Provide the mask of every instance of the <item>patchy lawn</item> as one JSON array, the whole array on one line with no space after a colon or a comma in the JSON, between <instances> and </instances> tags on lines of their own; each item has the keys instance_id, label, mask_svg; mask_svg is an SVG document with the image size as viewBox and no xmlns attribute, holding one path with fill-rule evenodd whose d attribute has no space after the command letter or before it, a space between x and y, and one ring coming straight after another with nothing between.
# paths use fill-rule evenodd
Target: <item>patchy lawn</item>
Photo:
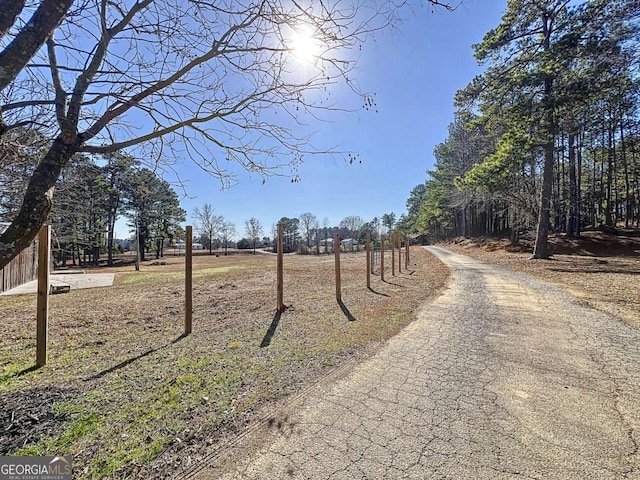
<instances>
[{"instance_id":1,"label":"patchy lawn","mask_svg":"<svg viewBox=\"0 0 640 480\"><path fill-rule=\"evenodd\" d=\"M184 317L183 257L164 257L165 265L144 264L138 273L130 266L118 268L114 287L73 291L50 298L49 345L48 366L32 369L35 356L35 295L0 297L0 334L3 339L0 349L0 455L74 455L74 478L164 478L168 467L178 473L212 452L226 439L244 431L277 402L297 392L345 362L363 358L413 320L418 308L441 290L448 280L447 268L420 248L414 248L410 271L392 277L388 270L386 283L372 276L372 291L365 288L364 253L342 254L343 306L335 301L333 256L294 256L285 258L285 302L289 308L283 315L275 315L275 256L199 256L194 258L193 334L182 337Z\"/></svg>"}]
</instances>

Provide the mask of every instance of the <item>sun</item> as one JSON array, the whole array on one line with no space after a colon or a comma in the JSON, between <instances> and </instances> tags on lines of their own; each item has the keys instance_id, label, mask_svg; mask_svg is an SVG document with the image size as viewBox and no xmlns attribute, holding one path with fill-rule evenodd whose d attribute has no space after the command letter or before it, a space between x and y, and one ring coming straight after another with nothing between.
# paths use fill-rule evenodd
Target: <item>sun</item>
<instances>
[{"instance_id":1,"label":"sun","mask_svg":"<svg viewBox=\"0 0 640 480\"><path fill-rule=\"evenodd\" d=\"M303 27L294 28L290 41L290 47L293 55L301 61L314 64L320 53L320 40L315 36L315 32L308 25Z\"/></svg>"}]
</instances>

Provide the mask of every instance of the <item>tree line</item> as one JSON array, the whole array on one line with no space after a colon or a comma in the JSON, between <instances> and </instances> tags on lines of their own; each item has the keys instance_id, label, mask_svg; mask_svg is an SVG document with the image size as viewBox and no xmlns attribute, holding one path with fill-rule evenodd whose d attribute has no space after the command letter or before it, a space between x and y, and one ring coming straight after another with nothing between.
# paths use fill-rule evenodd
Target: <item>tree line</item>
<instances>
[{"instance_id":1,"label":"tree line","mask_svg":"<svg viewBox=\"0 0 640 480\"><path fill-rule=\"evenodd\" d=\"M142 166L139 160L121 153L99 155L76 154L61 172L48 221L53 231L53 256L59 265L97 265L101 255L107 255L107 265L114 265L114 254L123 252L123 245L116 244L116 221L123 216L128 220L127 225L133 233L133 249L140 251L141 260L146 260L149 253L158 258L163 257L165 247L183 241L185 233L180 224L186 220L186 212L181 208L178 196L174 189L155 172ZM0 170L0 220L9 221L18 213L24 191L31 175L46 151L48 140L33 131L16 129L6 135L0 143L0 159L8 159ZM197 234L195 240L213 253L214 249L223 248L226 254L229 247L248 248L275 247L277 231L276 224L272 226L271 236L266 235L260 221L253 216L245 222L244 236L236 243L237 230L235 224L218 214L209 202L193 210L194 229ZM313 213L305 212L297 218L282 217L279 221L283 226L285 252L317 253L331 250L334 228L326 217L321 222ZM338 225L341 239L351 239L362 245L368 231L374 243L379 241L380 233L388 233L397 226L395 214L389 213L365 222L360 216L346 216Z\"/></svg>"},{"instance_id":2,"label":"tree line","mask_svg":"<svg viewBox=\"0 0 640 480\"><path fill-rule=\"evenodd\" d=\"M318 254L322 251L326 253L331 251L333 246L333 229L338 228L341 241L351 241L349 245L353 246L365 244L366 234L369 233L374 244L379 243L381 234L389 234L396 226L395 213L385 214L380 218L376 217L369 221L365 221L359 216L345 216L336 227L332 226L326 216L321 222L317 216L309 212L304 212L298 217L291 218L283 217L271 226L271 238L263 237L263 244L271 243L272 248L276 249L277 231L277 225L281 224L283 228L283 251L287 253L296 252L304 254Z\"/></svg>"},{"instance_id":3,"label":"tree line","mask_svg":"<svg viewBox=\"0 0 640 480\"><path fill-rule=\"evenodd\" d=\"M115 243L115 224L120 215L126 217L131 228L137 231L138 248L144 261L147 252L153 252L157 258L162 256L165 245L172 241L186 217L175 190L154 171L140 166L140 161L120 153L91 156L76 154L61 171L48 220L53 232L53 252L55 260L60 264L88 264L97 265L101 254L107 254L107 264L112 265L115 252L120 248ZM10 221L16 216L21 204L23 192L46 147L47 139L34 137L34 132L27 130L15 130L5 135L0 145L0 158L11 158L10 163L0 168L0 220Z\"/></svg>"},{"instance_id":4,"label":"tree line","mask_svg":"<svg viewBox=\"0 0 640 480\"><path fill-rule=\"evenodd\" d=\"M515 243L522 232L536 229L534 258L546 258L548 232L563 232L573 238L586 228L640 227L640 106L638 68L640 3L633 0L591 0L577 4L563 0L509 0L500 24L485 35L481 43L474 45L476 59L487 69L455 96L456 113L447 139L434 149L435 164L424 183L416 186L407 200L406 227L413 232L427 233L434 238L509 233Z\"/></svg>"},{"instance_id":5,"label":"tree line","mask_svg":"<svg viewBox=\"0 0 640 480\"><path fill-rule=\"evenodd\" d=\"M244 236L235 242L236 226L222 215L216 214L213 205L206 203L201 207L195 208L193 212L194 226L197 241L209 250L209 254L213 254L213 250L223 248L226 256L228 248L234 246L239 249L248 249L267 248L276 249L278 223L283 226L283 252L307 254L332 251L333 233L335 228L339 228L340 240L353 240L349 244L353 247L364 244L368 232L374 245L379 243L381 234L387 234L400 229L400 224L393 212L382 215L366 222L359 216L348 216L342 219L337 227L331 226L327 216L321 222L317 216L309 212L305 212L296 217L283 217L271 226L270 235L265 235L264 227L258 218L252 217L244 222Z\"/></svg>"}]
</instances>

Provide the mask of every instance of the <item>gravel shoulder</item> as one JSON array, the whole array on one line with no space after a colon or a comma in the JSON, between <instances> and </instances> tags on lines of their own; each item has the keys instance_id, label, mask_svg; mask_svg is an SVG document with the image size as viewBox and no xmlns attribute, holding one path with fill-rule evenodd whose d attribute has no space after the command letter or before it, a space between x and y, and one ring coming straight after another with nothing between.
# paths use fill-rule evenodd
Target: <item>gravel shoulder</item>
<instances>
[{"instance_id":1,"label":"gravel shoulder","mask_svg":"<svg viewBox=\"0 0 640 480\"><path fill-rule=\"evenodd\" d=\"M640 256L618 255L614 248L608 249L602 248L589 255L579 255L582 250L578 243L561 250L568 253L555 253L550 260L531 260L529 252L508 251L508 241L489 241L482 239L460 239L440 244L444 248L489 263L506 267L532 275L557 285L593 307L616 316L633 326L640 327ZM627 249L632 254L633 249ZM574 254L568 254L572 249Z\"/></svg>"}]
</instances>

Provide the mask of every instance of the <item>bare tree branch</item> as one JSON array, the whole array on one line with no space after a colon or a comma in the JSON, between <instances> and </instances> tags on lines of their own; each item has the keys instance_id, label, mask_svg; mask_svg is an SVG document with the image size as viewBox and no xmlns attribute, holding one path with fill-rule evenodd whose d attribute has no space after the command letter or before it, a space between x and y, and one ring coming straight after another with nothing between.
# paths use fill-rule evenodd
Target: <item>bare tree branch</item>
<instances>
[{"instance_id":1,"label":"bare tree branch","mask_svg":"<svg viewBox=\"0 0 640 480\"><path fill-rule=\"evenodd\" d=\"M18 16L25 6L25 0L0 0L0 12L3 12L0 16L0 40L4 37L14 24Z\"/></svg>"},{"instance_id":2,"label":"bare tree branch","mask_svg":"<svg viewBox=\"0 0 640 480\"><path fill-rule=\"evenodd\" d=\"M0 54L0 91L4 90L17 76L41 47L54 30L61 22L72 4L74 0L42 0L40 5L25 27L21 29L14 39ZM12 2L4 0L3 4Z\"/></svg>"}]
</instances>

